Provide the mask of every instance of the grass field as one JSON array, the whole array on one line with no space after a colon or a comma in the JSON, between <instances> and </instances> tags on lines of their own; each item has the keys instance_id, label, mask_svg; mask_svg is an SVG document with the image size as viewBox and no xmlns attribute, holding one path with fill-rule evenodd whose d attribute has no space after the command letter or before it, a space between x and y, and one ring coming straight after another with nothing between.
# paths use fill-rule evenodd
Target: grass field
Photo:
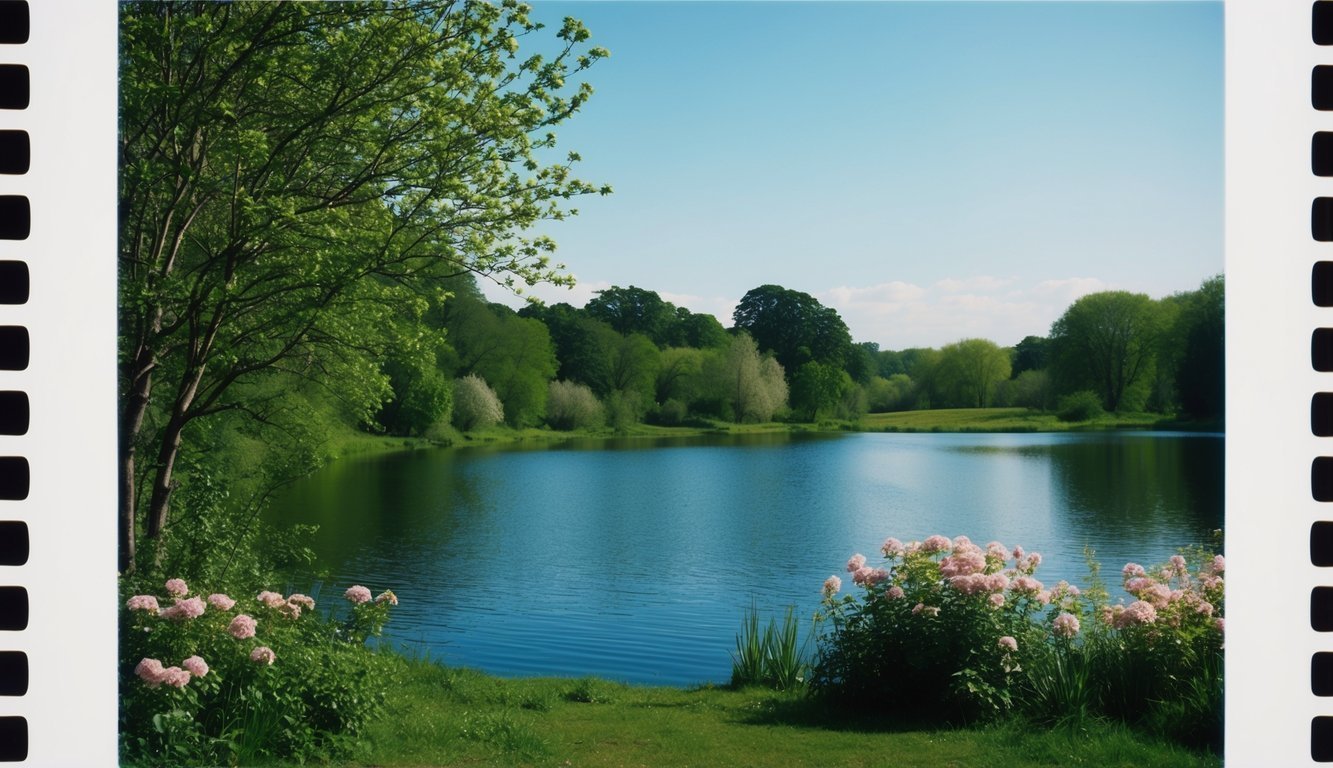
<instances>
[{"instance_id":1,"label":"grass field","mask_svg":"<svg viewBox=\"0 0 1333 768\"><path fill-rule=\"evenodd\" d=\"M832 712L800 696L757 689L710 688L690 690L619 685L596 679L501 679L466 670L448 669L427 662L402 660L401 682L394 685L387 714L372 724L361 744L361 757L347 766L662 766L855 766L1017 768L1025 766L1122 766L1186 768L1221 765L1220 758L1160 743L1121 727L1097 724L1082 728L1051 731L1015 723L973 728L945 729L890 722L871 716Z\"/></svg>"},{"instance_id":2,"label":"grass field","mask_svg":"<svg viewBox=\"0 0 1333 768\"><path fill-rule=\"evenodd\" d=\"M1163 415L1145 413L1109 414L1090 421L1066 422L1059 420L1055 414L1037 412L1022 408L981 408L975 409L946 409L870 414L861 419L860 426L865 431L964 432L1042 432L1084 430L1149 429L1168 426Z\"/></svg>"}]
</instances>

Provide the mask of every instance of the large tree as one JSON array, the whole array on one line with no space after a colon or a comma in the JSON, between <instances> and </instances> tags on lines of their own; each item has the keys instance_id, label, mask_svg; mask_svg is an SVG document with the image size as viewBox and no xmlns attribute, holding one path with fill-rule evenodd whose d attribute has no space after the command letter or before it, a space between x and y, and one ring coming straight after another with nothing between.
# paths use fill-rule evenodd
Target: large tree
<instances>
[{"instance_id":1,"label":"large tree","mask_svg":"<svg viewBox=\"0 0 1333 768\"><path fill-rule=\"evenodd\" d=\"M1116 411L1129 406L1141 406L1153 375L1160 328L1160 314L1155 302L1148 295L1117 291L1090 294L1079 299L1053 324L1049 338L1049 348L1061 391L1070 392L1086 388L1096 391L1107 411Z\"/></svg>"},{"instance_id":2,"label":"large tree","mask_svg":"<svg viewBox=\"0 0 1333 768\"><path fill-rule=\"evenodd\" d=\"M616 286L598 291L596 296L585 305L585 312L590 316L604 322L623 335L641 334L647 337L657 346L665 343L669 328L675 318L675 306L662 299L656 292L631 286L627 288Z\"/></svg>"},{"instance_id":3,"label":"large tree","mask_svg":"<svg viewBox=\"0 0 1333 768\"><path fill-rule=\"evenodd\" d=\"M749 332L761 351L772 352L778 363L788 372L793 372L806 362L814 361L843 367L851 344L850 333L835 309L825 306L808 294L774 285L764 285L748 291L732 313L735 327Z\"/></svg>"},{"instance_id":4,"label":"large tree","mask_svg":"<svg viewBox=\"0 0 1333 768\"><path fill-rule=\"evenodd\" d=\"M496 5L481 2L365 3L132 3L121 6L120 239L120 567L134 566L136 527L155 540L166 530L177 461L194 425L217 413L250 408L237 392L276 375L337 380L337 392L371 417L389 389L376 361L391 341L380 330L405 315L420 315L435 279L467 270L508 285L567 280L550 262L551 240L521 234L539 221L565 217L568 199L597 190L569 174L577 155L553 163L555 139L548 129L579 111L592 89L566 80L606 53L585 45L589 33L576 21L566 18L546 56L516 57L520 38L537 32L526 7L508 0Z\"/></svg>"},{"instance_id":5,"label":"large tree","mask_svg":"<svg viewBox=\"0 0 1333 768\"><path fill-rule=\"evenodd\" d=\"M982 408L990 405L996 385L1010 378L1011 365L1008 352L993 342L983 339L967 339L941 347L938 366L935 372L935 385L951 405Z\"/></svg>"}]
</instances>

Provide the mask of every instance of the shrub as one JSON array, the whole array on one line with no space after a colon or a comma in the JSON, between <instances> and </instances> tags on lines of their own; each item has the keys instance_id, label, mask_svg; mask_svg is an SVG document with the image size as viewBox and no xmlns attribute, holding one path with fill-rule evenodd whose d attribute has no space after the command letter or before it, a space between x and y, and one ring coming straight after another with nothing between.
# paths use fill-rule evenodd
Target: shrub
<instances>
[{"instance_id":1,"label":"shrub","mask_svg":"<svg viewBox=\"0 0 1333 768\"><path fill-rule=\"evenodd\" d=\"M472 373L455 382L452 422L459 429L465 431L492 426L503 421L504 415L502 402L493 389L481 378Z\"/></svg>"},{"instance_id":2,"label":"shrub","mask_svg":"<svg viewBox=\"0 0 1333 768\"><path fill-rule=\"evenodd\" d=\"M1104 412L1100 398L1095 392L1084 390L1062 397L1059 402L1057 408L1057 415L1060 420L1067 422L1086 421L1101 416Z\"/></svg>"},{"instance_id":3,"label":"shrub","mask_svg":"<svg viewBox=\"0 0 1333 768\"><path fill-rule=\"evenodd\" d=\"M560 430L570 430L582 428L594 428L602 425L604 418L604 409L589 387L582 384L565 381L552 381L549 385L546 420L552 428Z\"/></svg>"},{"instance_id":4,"label":"shrub","mask_svg":"<svg viewBox=\"0 0 1333 768\"><path fill-rule=\"evenodd\" d=\"M166 595L136 594L128 582L121 586L127 596L121 616L120 722L122 762L135 765L248 764L259 758L323 759L347 751L370 718L379 711L391 679L383 657L364 646L366 637L379 634L397 597L387 590L374 599L363 586L347 590L352 610L343 623L323 618L314 612L315 599L298 593L286 597L267 590L252 598L234 599L223 593L193 592L182 580L166 581Z\"/></svg>"},{"instance_id":5,"label":"shrub","mask_svg":"<svg viewBox=\"0 0 1333 768\"><path fill-rule=\"evenodd\" d=\"M781 690L790 690L804 686L808 677L809 666L805 647L798 642L798 626L794 613L794 607L787 607L781 626L771 619L761 635L759 628L758 609L751 605L736 640L736 651L733 655L731 685L738 687L748 685L762 685Z\"/></svg>"},{"instance_id":6,"label":"shrub","mask_svg":"<svg viewBox=\"0 0 1333 768\"><path fill-rule=\"evenodd\" d=\"M656 419L657 423L668 426L678 426L684 423L689 416L689 409L686 403L678 399L671 398L667 400L660 405L656 413Z\"/></svg>"},{"instance_id":7,"label":"shrub","mask_svg":"<svg viewBox=\"0 0 1333 768\"><path fill-rule=\"evenodd\" d=\"M609 425L618 432L625 432L635 425L641 422L644 412L643 398L638 392L617 390L608 394L605 401L605 406Z\"/></svg>"},{"instance_id":8,"label":"shrub","mask_svg":"<svg viewBox=\"0 0 1333 768\"><path fill-rule=\"evenodd\" d=\"M891 538L881 547L888 567L872 568L861 554L851 558L846 568L864 596L841 595L841 578L832 575L825 584L822 619L827 622L812 680L815 689L843 701L953 721L993 717L1019 710L1038 722L1078 721L1091 716L1116 718L1190 745L1220 748L1222 715L1223 559L1194 549L1151 571L1130 562L1122 571L1123 586L1132 602L1112 604L1100 586L1084 592L1064 581L1049 589L1034 577L1041 556L992 542L983 549L962 536L952 540L937 535L908 545Z\"/></svg>"}]
</instances>

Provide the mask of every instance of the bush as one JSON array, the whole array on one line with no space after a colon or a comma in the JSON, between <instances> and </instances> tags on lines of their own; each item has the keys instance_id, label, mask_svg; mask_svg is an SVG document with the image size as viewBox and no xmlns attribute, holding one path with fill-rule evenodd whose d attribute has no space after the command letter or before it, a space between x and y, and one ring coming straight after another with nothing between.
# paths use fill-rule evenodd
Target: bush
<instances>
[{"instance_id":1,"label":"bush","mask_svg":"<svg viewBox=\"0 0 1333 768\"><path fill-rule=\"evenodd\" d=\"M657 410L655 416L657 423L667 426L678 426L684 423L689 416L689 410L687 404L681 400L672 398L662 403Z\"/></svg>"},{"instance_id":2,"label":"bush","mask_svg":"<svg viewBox=\"0 0 1333 768\"><path fill-rule=\"evenodd\" d=\"M617 390L608 394L605 403L608 424L618 432L625 432L635 425L641 422L645 411L642 397L638 392Z\"/></svg>"},{"instance_id":3,"label":"bush","mask_svg":"<svg viewBox=\"0 0 1333 768\"><path fill-rule=\"evenodd\" d=\"M314 598L296 593L285 598L267 590L252 598L233 599L222 593L191 592L180 578L166 581L166 597L136 593L130 583L122 583L122 597L128 595L121 615L120 722L122 762L135 765L248 764L258 759L296 759L327 758L347 751L370 718L379 711L390 683L386 659L364 646L366 637L379 634L397 597L387 590L373 599L366 587L351 587L345 595L353 603L348 619L338 623L314 613Z\"/></svg>"},{"instance_id":4,"label":"bush","mask_svg":"<svg viewBox=\"0 0 1333 768\"><path fill-rule=\"evenodd\" d=\"M737 635L731 681L732 686L761 685L780 690L792 690L805 685L808 675L809 665L805 647L798 642L798 626L794 613L794 607L787 607L781 626L771 619L761 635L759 628L758 610L752 605L746 615L741 633Z\"/></svg>"},{"instance_id":5,"label":"bush","mask_svg":"<svg viewBox=\"0 0 1333 768\"><path fill-rule=\"evenodd\" d=\"M1084 390L1062 397L1059 402L1057 408L1057 415L1060 420L1067 422L1086 421L1101 416L1104 412L1100 398L1095 392Z\"/></svg>"},{"instance_id":6,"label":"bush","mask_svg":"<svg viewBox=\"0 0 1333 768\"><path fill-rule=\"evenodd\" d=\"M469 375L455 382L452 422L459 429L465 431L492 426L504 420L503 403L493 389L481 378L473 374Z\"/></svg>"},{"instance_id":7,"label":"bush","mask_svg":"<svg viewBox=\"0 0 1333 768\"><path fill-rule=\"evenodd\" d=\"M1222 715L1223 559L1196 550L1188 554L1200 567L1191 575L1184 554L1151 571L1130 562L1122 571L1124 589L1134 602L1111 605L1104 589L1095 586L1086 592L1063 582L1048 590L1034 575L1042 558L992 542L982 549L965 538L933 537L906 545L892 538L881 547L888 567L871 568L862 555L853 556L846 567L865 596L842 595L838 576L826 580L821 619L827 622L812 680L816 690L845 702L953 721L988 719L1016 710L1043 724L1091 717L1113 717L1187 744L1220 748Z\"/></svg>"},{"instance_id":8,"label":"bush","mask_svg":"<svg viewBox=\"0 0 1333 768\"><path fill-rule=\"evenodd\" d=\"M568 430L601 427L604 419L604 408L587 385L564 381L552 381L549 385L546 420L553 429Z\"/></svg>"}]
</instances>

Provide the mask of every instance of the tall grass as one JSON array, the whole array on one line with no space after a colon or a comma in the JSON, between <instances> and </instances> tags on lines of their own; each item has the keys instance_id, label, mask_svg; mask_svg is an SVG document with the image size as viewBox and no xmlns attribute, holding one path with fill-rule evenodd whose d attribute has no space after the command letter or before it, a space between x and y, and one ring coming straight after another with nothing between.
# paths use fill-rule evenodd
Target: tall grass
<instances>
[{"instance_id":1,"label":"tall grass","mask_svg":"<svg viewBox=\"0 0 1333 768\"><path fill-rule=\"evenodd\" d=\"M793 606L788 606L780 625L772 618L761 633L758 609L752 604L743 620L741 632L737 635L731 682L732 686L761 685L780 690L790 690L803 687L809 676L810 663L806 644L799 641L799 629Z\"/></svg>"}]
</instances>

